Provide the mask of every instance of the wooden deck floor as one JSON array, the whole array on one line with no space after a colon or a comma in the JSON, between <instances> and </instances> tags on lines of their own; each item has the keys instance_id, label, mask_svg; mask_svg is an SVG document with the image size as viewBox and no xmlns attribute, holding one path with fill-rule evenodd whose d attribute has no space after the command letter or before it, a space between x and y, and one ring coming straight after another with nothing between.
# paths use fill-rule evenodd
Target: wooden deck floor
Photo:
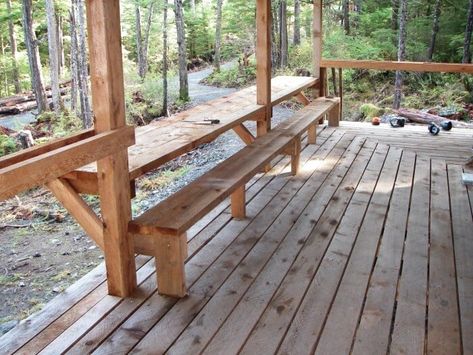
<instances>
[{"instance_id":1,"label":"wooden deck floor","mask_svg":"<svg viewBox=\"0 0 473 355\"><path fill-rule=\"evenodd\" d=\"M242 221L233 220L228 212L228 202L223 203L190 230L187 272L190 295L179 301L157 295L153 260L138 256L140 290L135 298L122 300L106 295L104 268L100 266L47 305L43 311L24 322L0 339L0 353L22 353L119 354L123 353L222 354L242 353L247 354L383 354L389 352L393 354L473 354L473 190L461 184L462 163L471 153L473 132L457 130L432 138L423 126L395 129L359 124L342 123L340 129L327 128L319 134L318 145L304 147L301 172L296 178L289 175L288 159L279 160L271 172L257 177L248 184L248 218Z\"/></svg>"}]
</instances>

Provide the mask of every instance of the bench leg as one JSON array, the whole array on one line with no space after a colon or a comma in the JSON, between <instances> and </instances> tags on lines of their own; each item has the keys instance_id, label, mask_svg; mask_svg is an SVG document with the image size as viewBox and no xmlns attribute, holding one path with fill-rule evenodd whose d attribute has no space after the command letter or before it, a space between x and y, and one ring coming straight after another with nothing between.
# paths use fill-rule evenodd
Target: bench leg
<instances>
[{"instance_id":1,"label":"bench leg","mask_svg":"<svg viewBox=\"0 0 473 355\"><path fill-rule=\"evenodd\" d=\"M308 143L311 144L316 144L317 132L317 123L312 124L314 125L309 126L308 131Z\"/></svg>"},{"instance_id":2,"label":"bench leg","mask_svg":"<svg viewBox=\"0 0 473 355\"><path fill-rule=\"evenodd\" d=\"M297 175L299 171L300 164L301 144L301 137L295 137L294 142L293 151L291 155L291 172L293 176Z\"/></svg>"},{"instance_id":3,"label":"bench leg","mask_svg":"<svg viewBox=\"0 0 473 355\"><path fill-rule=\"evenodd\" d=\"M245 185L240 186L242 187L237 188L237 189L231 196L231 209L232 217L238 219L242 219L246 218L246 194Z\"/></svg>"},{"instance_id":4,"label":"bench leg","mask_svg":"<svg viewBox=\"0 0 473 355\"><path fill-rule=\"evenodd\" d=\"M330 127L337 127L339 126L340 116L340 105L337 105L330 111L329 116L328 123Z\"/></svg>"},{"instance_id":5,"label":"bench leg","mask_svg":"<svg viewBox=\"0 0 473 355\"><path fill-rule=\"evenodd\" d=\"M185 281L185 260L187 257L187 237L185 233L178 236L174 235L160 234L157 236L155 254L157 266L157 282L159 294L180 298L184 297L187 293Z\"/></svg>"}]
</instances>

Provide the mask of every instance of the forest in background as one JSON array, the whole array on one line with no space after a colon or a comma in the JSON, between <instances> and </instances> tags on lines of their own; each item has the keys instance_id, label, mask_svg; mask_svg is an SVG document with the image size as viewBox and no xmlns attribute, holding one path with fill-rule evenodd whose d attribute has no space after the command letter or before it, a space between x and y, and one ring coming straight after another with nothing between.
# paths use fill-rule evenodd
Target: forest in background
<instances>
[{"instance_id":1,"label":"forest in background","mask_svg":"<svg viewBox=\"0 0 473 355\"><path fill-rule=\"evenodd\" d=\"M205 81L212 85L238 87L248 85L255 78L255 1L244 0L122 0L121 5L127 115L131 124L144 124L182 108L188 99L187 72L209 65L215 66L214 73ZM46 136L67 134L75 130L92 126L88 71L86 17L84 0L1 0L0 5L0 98L31 91L36 101L39 122ZM334 0L324 2L324 58L384 60L399 60L471 63L471 38L473 30L473 0ZM360 70L347 70L344 78L346 91L345 118L361 119L365 110L374 111L401 105L418 108L440 107L461 111L464 105L472 101L473 81L469 76L438 74L400 73ZM307 74L311 69L311 46L312 2L308 0L276 0L272 2L273 12L272 36L273 44L273 65L275 74ZM14 144L1 134L0 154L14 150ZM225 69L219 69L223 61L238 61L238 65Z\"/></svg>"}]
</instances>

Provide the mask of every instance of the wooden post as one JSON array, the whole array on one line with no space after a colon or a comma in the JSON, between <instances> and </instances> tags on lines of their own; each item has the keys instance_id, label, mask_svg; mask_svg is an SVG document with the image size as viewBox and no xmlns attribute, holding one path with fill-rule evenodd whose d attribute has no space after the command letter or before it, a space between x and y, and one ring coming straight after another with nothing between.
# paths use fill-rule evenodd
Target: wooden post
<instances>
[{"instance_id":1,"label":"wooden post","mask_svg":"<svg viewBox=\"0 0 473 355\"><path fill-rule=\"evenodd\" d=\"M155 253L157 268L157 278L158 292L163 295L180 298L184 297L187 293L185 274L185 261L187 257L187 237L185 233L178 236L174 235L160 234L156 236L151 236L151 238L155 238Z\"/></svg>"},{"instance_id":2,"label":"wooden post","mask_svg":"<svg viewBox=\"0 0 473 355\"><path fill-rule=\"evenodd\" d=\"M231 207L232 217L236 219L242 219L246 218L246 192L245 185L241 185L231 196Z\"/></svg>"},{"instance_id":3,"label":"wooden post","mask_svg":"<svg viewBox=\"0 0 473 355\"><path fill-rule=\"evenodd\" d=\"M291 148L292 152L291 153L291 173L294 177L298 174L300 166L301 143L301 138L302 137L299 136L295 137Z\"/></svg>"},{"instance_id":4,"label":"wooden post","mask_svg":"<svg viewBox=\"0 0 473 355\"><path fill-rule=\"evenodd\" d=\"M257 0L256 9L256 18L257 38L256 49L257 71L256 75L257 97L257 104L266 106L264 121L257 121L257 137L266 134L271 128L272 105L271 102L271 0Z\"/></svg>"},{"instance_id":5,"label":"wooden post","mask_svg":"<svg viewBox=\"0 0 473 355\"><path fill-rule=\"evenodd\" d=\"M310 125L308 129L308 144L316 144L317 136L317 123L313 123L315 124Z\"/></svg>"},{"instance_id":6,"label":"wooden post","mask_svg":"<svg viewBox=\"0 0 473 355\"><path fill-rule=\"evenodd\" d=\"M328 123L330 127L337 127L339 126L340 116L340 104L337 104L337 105L333 107L329 113Z\"/></svg>"},{"instance_id":7,"label":"wooden post","mask_svg":"<svg viewBox=\"0 0 473 355\"><path fill-rule=\"evenodd\" d=\"M92 88L93 110L96 118L95 129L97 133L113 130L126 125L125 110L120 21L119 0L86 0L90 62L90 71ZM136 272L133 239L128 237L128 224L131 219L130 187L127 148L122 148L112 155L97 162L98 180L102 214L104 225L104 250L109 294L124 297L131 295L136 287Z\"/></svg>"}]
</instances>

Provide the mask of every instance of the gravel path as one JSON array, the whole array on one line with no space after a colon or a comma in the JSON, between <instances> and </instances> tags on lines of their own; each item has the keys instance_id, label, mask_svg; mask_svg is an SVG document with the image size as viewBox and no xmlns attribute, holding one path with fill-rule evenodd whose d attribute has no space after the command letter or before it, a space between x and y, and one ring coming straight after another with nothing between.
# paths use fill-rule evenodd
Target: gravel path
<instances>
[{"instance_id":1,"label":"gravel path","mask_svg":"<svg viewBox=\"0 0 473 355\"><path fill-rule=\"evenodd\" d=\"M240 150L245 146L240 138L232 131L228 131L219 137L214 141L184 155L168 163L156 172L147 175L145 179L152 179L156 177L164 170L175 170L181 167L186 167L186 173L164 186L151 191L141 191L144 198L134 201L134 211L139 214L171 195ZM236 91L237 89L214 87L200 84L200 81L212 73L212 68L189 74L189 82L191 105L192 106L224 96ZM274 126L291 116L294 110L284 106L280 105L274 108L272 121ZM256 127L254 122L247 122L247 126L255 135ZM222 67L228 67L236 64L231 62L226 64ZM140 185L138 180L138 190Z\"/></svg>"}]
</instances>

